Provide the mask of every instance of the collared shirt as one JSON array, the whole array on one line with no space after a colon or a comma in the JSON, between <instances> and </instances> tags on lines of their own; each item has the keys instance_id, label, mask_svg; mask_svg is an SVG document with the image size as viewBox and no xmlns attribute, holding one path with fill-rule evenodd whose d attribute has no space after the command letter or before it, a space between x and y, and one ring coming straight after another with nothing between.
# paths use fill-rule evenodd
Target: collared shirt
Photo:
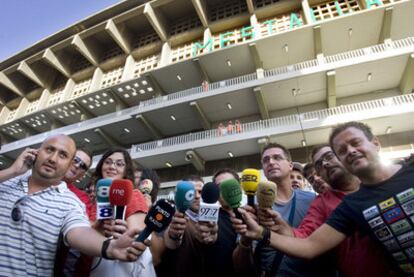
<instances>
[{"instance_id":1,"label":"collared shirt","mask_svg":"<svg viewBox=\"0 0 414 277\"><path fill-rule=\"evenodd\" d=\"M67 189L66 183L62 182L56 186L52 186L32 194L28 194L28 183L31 172L8 180L0 184L0 276L51 276L53 272L53 266L60 233L65 237L70 230L76 227L89 227L90 225L85 213L85 207L77 197Z\"/></svg>"}]
</instances>

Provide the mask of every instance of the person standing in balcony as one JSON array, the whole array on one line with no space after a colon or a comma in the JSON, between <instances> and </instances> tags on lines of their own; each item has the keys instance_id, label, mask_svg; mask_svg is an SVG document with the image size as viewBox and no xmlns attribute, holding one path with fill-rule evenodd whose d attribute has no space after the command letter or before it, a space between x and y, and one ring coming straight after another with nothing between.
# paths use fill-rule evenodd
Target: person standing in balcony
<instances>
[{"instance_id":1,"label":"person standing in balcony","mask_svg":"<svg viewBox=\"0 0 414 277\"><path fill-rule=\"evenodd\" d=\"M228 120L227 130L227 134L232 134L233 132L233 124L231 120L229 122Z\"/></svg>"},{"instance_id":2,"label":"person standing in balcony","mask_svg":"<svg viewBox=\"0 0 414 277\"><path fill-rule=\"evenodd\" d=\"M236 133L240 133L242 132L242 128L241 124L239 120L237 120L236 119L235 124Z\"/></svg>"},{"instance_id":3,"label":"person standing in balcony","mask_svg":"<svg viewBox=\"0 0 414 277\"><path fill-rule=\"evenodd\" d=\"M226 130L223 124L224 123L219 123L218 127L217 131L218 129L218 135L221 136L225 135L226 134Z\"/></svg>"},{"instance_id":4,"label":"person standing in balcony","mask_svg":"<svg viewBox=\"0 0 414 277\"><path fill-rule=\"evenodd\" d=\"M207 80L204 80L202 83L202 89L205 93L206 92L209 90L209 84Z\"/></svg>"}]
</instances>

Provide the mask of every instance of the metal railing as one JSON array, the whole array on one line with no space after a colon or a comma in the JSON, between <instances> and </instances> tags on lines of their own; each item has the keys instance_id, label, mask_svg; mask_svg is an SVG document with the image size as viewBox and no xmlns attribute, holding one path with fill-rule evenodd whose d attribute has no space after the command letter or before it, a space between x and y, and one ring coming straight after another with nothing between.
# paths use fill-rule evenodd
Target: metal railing
<instances>
[{"instance_id":1,"label":"metal railing","mask_svg":"<svg viewBox=\"0 0 414 277\"><path fill-rule=\"evenodd\" d=\"M240 132L236 132L236 128L229 134L224 135L220 134L219 130L215 129L173 137L141 144L133 145L131 149L138 152L149 151L161 148L177 146L198 141L207 140L232 136L236 136L242 133L256 132L268 129L277 129L278 133L282 133L287 130L291 130L291 128L282 128L287 126L292 127L297 126L301 119L304 129L316 127L313 125L307 125L311 122L319 121L319 126L322 126L322 122L330 117L337 116L341 116L345 119L341 121L347 121L348 115L357 113L361 114L360 120L370 118L365 112L369 112L377 117L379 113L383 116L407 112L407 110L401 108L404 106L410 109L414 113L414 94L404 95L346 105L327 109L291 115L253 122L241 124ZM335 121L337 124L339 121Z\"/></svg>"}]
</instances>

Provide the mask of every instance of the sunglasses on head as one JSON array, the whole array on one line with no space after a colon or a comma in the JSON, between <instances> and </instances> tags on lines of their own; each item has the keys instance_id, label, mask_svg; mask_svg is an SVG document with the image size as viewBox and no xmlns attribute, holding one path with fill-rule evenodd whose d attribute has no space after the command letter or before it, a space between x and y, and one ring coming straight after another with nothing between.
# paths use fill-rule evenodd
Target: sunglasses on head
<instances>
[{"instance_id":1,"label":"sunglasses on head","mask_svg":"<svg viewBox=\"0 0 414 277\"><path fill-rule=\"evenodd\" d=\"M79 166L82 170L87 171L88 169L88 167L84 161L82 161L82 159L77 156L75 156L73 160L74 163L78 165L79 165Z\"/></svg>"}]
</instances>

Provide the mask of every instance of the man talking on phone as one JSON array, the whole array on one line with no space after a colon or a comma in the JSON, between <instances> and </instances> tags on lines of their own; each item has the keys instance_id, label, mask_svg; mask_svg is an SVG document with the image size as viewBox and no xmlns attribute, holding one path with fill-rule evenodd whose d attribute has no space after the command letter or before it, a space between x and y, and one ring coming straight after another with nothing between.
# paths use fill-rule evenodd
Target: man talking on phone
<instances>
[{"instance_id":1,"label":"man talking on phone","mask_svg":"<svg viewBox=\"0 0 414 277\"><path fill-rule=\"evenodd\" d=\"M29 275L42 276L51 276L53 272L53 267L59 236L63 235L64 242L69 246L91 256L101 256L107 259L117 259L125 261L136 260L146 248L148 243L134 242L133 238L137 231L131 230L115 240L107 239L91 227L85 213L84 206L76 196L68 190L66 183L61 180L71 165L76 151L75 142L68 136L59 134L47 137L35 154L29 150L22 156L18 158L17 169L26 169L31 166L33 170L0 183L0 201L2 205L0 209L0 216L2 220L0 227L0 252L3 256L0 260L0 276L25 276ZM6 176L11 173L6 170ZM33 166L30 161L34 161Z\"/></svg>"}]
</instances>

